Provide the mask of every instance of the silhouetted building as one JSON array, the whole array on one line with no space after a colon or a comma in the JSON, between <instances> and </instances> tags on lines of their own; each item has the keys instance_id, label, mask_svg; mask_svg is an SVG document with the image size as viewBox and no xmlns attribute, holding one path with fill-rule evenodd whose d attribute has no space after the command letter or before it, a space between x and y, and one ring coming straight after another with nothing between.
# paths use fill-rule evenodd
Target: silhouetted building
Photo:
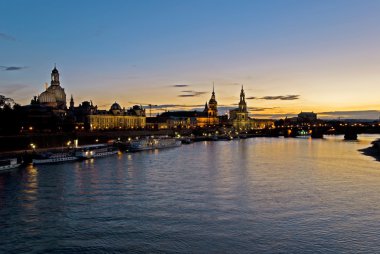
<instances>
[{"instance_id":1,"label":"silhouetted building","mask_svg":"<svg viewBox=\"0 0 380 254\"><path fill-rule=\"evenodd\" d=\"M66 98L66 94L63 87L61 87L59 77L59 73L56 67L54 67L51 73L51 83L49 88L46 83L46 90L39 95L34 97L31 101L30 105L26 105L22 107L23 114L22 127L23 129L43 131L49 132L52 131L58 131L65 130L69 129L69 124L67 117Z\"/></svg>"},{"instance_id":2,"label":"silhouetted building","mask_svg":"<svg viewBox=\"0 0 380 254\"><path fill-rule=\"evenodd\" d=\"M66 94L64 90L65 89L60 86L59 73L55 66L51 74L51 83L49 87L46 87L46 90L39 95L38 98L38 103L42 105L48 106L54 108L62 109L66 109Z\"/></svg>"},{"instance_id":3,"label":"silhouetted building","mask_svg":"<svg viewBox=\"0 0 380 254\"><path fill-rule=\"evenodd\" d=\"M215 95L214 86L211 97L208 103L205 103L205 107L203 111L179 111L165 112L157 116L157 120L149 119L149 128L159 128L158 126L170 128L190 128L212 126L218 125L219 121L216 97Z\"/></svg>"},{"instance_id":4,"label":"silhouetted building","mask_svg":"<svg viewBox=\"0 0 380 254\"><path fill-rule=\"evenodd\" d=\"M313 112L302 112L298 114L298 122L307 122L311 123L317 121L317 114Z\"/></svg>"}]
</instances>

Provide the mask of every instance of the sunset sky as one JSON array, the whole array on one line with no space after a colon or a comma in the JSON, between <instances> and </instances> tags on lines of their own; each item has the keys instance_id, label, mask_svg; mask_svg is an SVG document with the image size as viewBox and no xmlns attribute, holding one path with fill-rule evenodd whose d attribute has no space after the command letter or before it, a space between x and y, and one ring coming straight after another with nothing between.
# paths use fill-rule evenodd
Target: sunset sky
<instances>
[{"instance_id":1,"label":"sunset sky","mask_svg":"<svg viewBox=\"0 0 380 254\"><path fill-rule=\"evenodd\" d=\"M0 4L0 94L13 98L20 104L28 104L33 96L43 92L45 82L50 82L50 74L55 62L61 75L61 83L69 97L72 93L77 104L85 100L91 100L100 107L107 108L115 101L126 107L136 104L155 104L159 110L173 110L199 108L210 98L213 81L221 114L238 103L241 84L245 88L248 106L252 115L259 118L292 116L302 111L313 111L326 118L380 118L380 1L336 0L315 1L295 0L236 1L208 0L191 1L165 0L128 1L124 0L94 1L90 0L74 1L34 1L2 0Z\"/></svg>"}]
</instances>

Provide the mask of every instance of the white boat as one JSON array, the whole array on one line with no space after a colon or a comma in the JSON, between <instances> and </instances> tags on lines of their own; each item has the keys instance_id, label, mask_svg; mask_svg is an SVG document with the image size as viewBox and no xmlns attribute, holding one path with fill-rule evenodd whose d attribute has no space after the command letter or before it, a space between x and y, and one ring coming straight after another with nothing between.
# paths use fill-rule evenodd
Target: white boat
<instances>
[{"instance_id":1,"label":"white boat","mask_svg":"<svg viewBox=\"0 0 380 254\"><path fill-rule=\"evenodd\" d=\"M133 152L147 150L159 149L177 147L181 146L181 141L173 138L145 138L147 139L136 140L132 141L130 146L129 151Z\"/></svg>"},{"instance_id":2,"label":"white boat","mask_svg":"<svg viewBox=\"0 0 380 254\"><path fill-rule=\"evenodd\" d=\"M0 172L3 171L16 168L20 166L21 164L22 163L18 163L17 158L10 158L12 159L8 159L0 160Z\"/></svg>"},{"instance_id":3,"label":"white boat","mask_svg":"<svg viewBox=\"0 0 380 254\"><path fill-rule=\"evenodd\" d=\"M76 149L75 156L76 156L80 159L87 159L101 157L117 154L118 150L112 146L111 146L107 144L97 144L93 145L81 146Z\"/></svg>"},{"instance_id":4,"label":"white boat","mask_svg":"<svg viewBox=\"0 0 380 254\"><path fill-rule=\"evenodd\" d=\"M48 153L42 154L37 158L32 160L32 163L35 164L43 164L58 163L62 162L73 161L78 160L78 157L73 154L75 153L71 152L65 152L67 153L61 152L63 153Z\"/></svg>"}]
</instances>

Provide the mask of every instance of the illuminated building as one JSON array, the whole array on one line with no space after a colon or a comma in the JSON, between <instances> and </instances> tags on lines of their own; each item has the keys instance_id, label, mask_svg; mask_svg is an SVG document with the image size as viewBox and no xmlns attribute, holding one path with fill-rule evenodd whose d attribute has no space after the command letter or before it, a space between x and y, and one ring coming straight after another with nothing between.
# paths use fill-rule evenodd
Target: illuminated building
<instances>
[{"instance_id":1,"label":"illuminated building","mask_svg":"<svg viewBox=\"0 0 380 254\"><path fill-rule=\"evenodd\" d=\"M240 96L239 107L230 111L230 121L233 127L238 130L246 130L251 128L251 120L248 116L247 103L246 105L245 97L245 93L242 85Z\"/></svg>"},{"instance_id":2,"label":"illuminated building","mask_svg":"<svg viewBox=\"0 0 380 254\"><path fill-rule=\"evenodd\" d=\"M55 108L64 109L66 108L66 94L64 90L65 89L60 86L59 73L55 66L51 74L51 85L43 92L38 96L38 102L39 104Z\"/></svg>"},{"instance_id":3,"label":"illuminated building","mask_svg":"<svg viewBox=\"0 0 380 254\"><path fill-rule=\"evenodd\" d=\"M99 130L122 129L122 130L129 129L136 129L145 128L146 122L145 110L141 107L137 105L131 108L127 111L115 102L111 107L109 111L99 110L91 114L87 115L87 121L90 130Z\"/></svg>"},{"instance_id":4,"label":"illuminated building","mask_svg":"<svg viewBox=\"0 0 380 254\"><path fill-rule=\"evenodd\" d=\"M230 111L230 116L229 121L232 126L237 130L242 131L252 129L261 129L274 126L274 121L269 119L254 119L249 117L249 114L246 101L245 100L245 94L243 86L242 86L240 95L240 99L238 108L231 110Z\"/></svg>"},{"instance_id":5,"label":"illuminated building","mask_svg":"<svg viewBox=\"0 0 380 254\"><path fill-rule=\"evenodd\" d=\"M216 102L214 87L213 88L212 94L208 104L206 101L204 111L177 111L165 112L158 116L157 115L157 119L151 118L149 120L149 128L160 129L165 127L170 129L175 128L189 128L213 126L219 124L218 112L217 107L217 100Z\"/></svg>"}]
</instances>

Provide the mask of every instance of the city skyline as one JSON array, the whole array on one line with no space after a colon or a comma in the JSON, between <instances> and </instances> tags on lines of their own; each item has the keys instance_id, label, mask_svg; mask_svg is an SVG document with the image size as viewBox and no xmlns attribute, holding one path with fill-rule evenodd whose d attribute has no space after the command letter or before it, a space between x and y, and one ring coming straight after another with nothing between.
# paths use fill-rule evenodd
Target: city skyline
<instances>
[{"instance_id":1,"label":"city skyline","mask_svg":"<svg viewBox=\"0 0 380 254\"><path fill-rule=\"evenodd\" d=\"M0 67L0 93L22 104L28 104L33 96L44 92L44 83L49 81L49 73L55 62L61 74L62 85L68 95L73 94L76 103L92 99L99 107L108 108L115 100L127 107L134 104L166 105L166 110L201 108L209 98L214 81L217 99L221 108L235 108L239 98L240 86L244 85L251 115L259 118L292 116L302 111L315 111L322 118L363 118L378 119L380 106L378 98L380 76L377 69L380 65L380 54L377 49L379 40L378 15L380 3L372 1L325 1L313 2L291 1L240 1L236 3L229 1L194 1L190 2L160 1L131 2L121 1L68 2L63 5L46 1L5 1L0 4L0 21L5 25L0 31L1 58Z\"/></svg>"}]
</instances>

